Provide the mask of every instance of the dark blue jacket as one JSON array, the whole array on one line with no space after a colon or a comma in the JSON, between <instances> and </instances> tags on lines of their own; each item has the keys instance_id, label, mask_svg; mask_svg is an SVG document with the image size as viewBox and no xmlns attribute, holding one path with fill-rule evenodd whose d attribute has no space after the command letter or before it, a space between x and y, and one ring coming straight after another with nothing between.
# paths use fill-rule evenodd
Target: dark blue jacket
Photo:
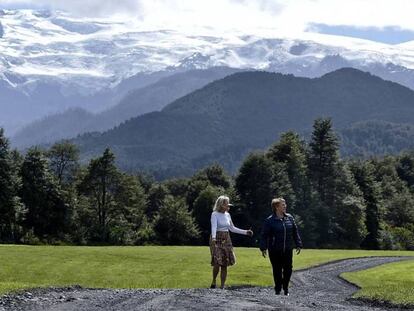
<instances>
[{"instance_id":1,"label":"dark blue jacket","mask_svg":"<svg viewBox=\"0 0 414 311\"><path fill-rule=\"evenodd\" d=\"M280 251L292 250L294 247L294 242L297 248L298 247L302 248L302 242L296 224L292 215L287 214L281 219L277 218L275 214L273 214L267 218L264 223L261 235L260 248L262 251L268 249L271 251L273 250Z\"/></svg>"}]
</instances>

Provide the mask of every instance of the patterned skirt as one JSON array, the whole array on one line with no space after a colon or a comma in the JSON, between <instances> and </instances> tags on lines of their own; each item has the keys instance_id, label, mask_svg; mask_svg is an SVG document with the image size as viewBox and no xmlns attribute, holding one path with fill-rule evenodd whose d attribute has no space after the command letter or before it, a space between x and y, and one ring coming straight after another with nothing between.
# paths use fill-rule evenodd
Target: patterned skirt
<instances>
[{"instance_id":1,"label":"patterned skirt","mask_svg":"<svg viewBox=\"0 0 414 311\"><path fill-rule=\"evenodd\" d=\"M235 255L233 249L232 243L229 232L217 231L216 236L216 243L212 242L211 235L210 239L211 265L213 266L217 265L222 266L227 266L234 265L236 261Z\"/></svg>"}]
</instances>

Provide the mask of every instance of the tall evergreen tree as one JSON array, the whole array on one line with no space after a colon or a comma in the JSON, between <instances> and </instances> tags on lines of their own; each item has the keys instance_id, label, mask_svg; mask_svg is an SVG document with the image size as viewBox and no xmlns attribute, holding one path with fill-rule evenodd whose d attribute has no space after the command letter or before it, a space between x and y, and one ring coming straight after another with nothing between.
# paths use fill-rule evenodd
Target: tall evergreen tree
<instances>
[{"instance_id":1,"label":"tall evergreen tree","mask_svg":"<svg viewBox=\"0 0 414 311\"><path fill-rule=\"evenodd\" d=\"M315 188L319 194L322 201L326 203L329 207L333 202L333 188L336 186L334 182L336 177L338 160L339 160L339 143L332 127L332 123L330 119L316 119L313 126L312 138L309 144L308 163L309 171L311 179Z\"/></svg>"},{"instance_id":2,"label":"tall evergreen tree","mask_svg":"<svg viewBox=\"0 0 414 311\"><path fill-rule=\"evenodd\" d=\"M200 233L197 225L191 213L188 209L188 207L183 199L177 199L171 196L167 196L164 201L159 213L156 218L155 225L155 230L158 236L159 241L161 244L174 245L181 245L198 240Z\"/></svg>"},{"instance_id":3,"label":"tall evergreen tree","mask_svg":"<svg viewBox=\"0 0 414 311\"><path fill-rule=\"evenodd\" d=\"M189 181L187 189L187 196L186 200L190 210L193 210L195 201L203 190L210 186L223 188L224 189L229 189L230 185L230 177L226 174L224 170L219 164L214 164L203 169L194 175Z\"/></svg>"},{"instance_id":4,"label":"tall evergreen tree","mask_svg":"<svg viewBox=\"0 0 414 311\"><path fill-rule=\"evenodd\" d=\"M74 172L78 166L79 154L79 150L77 146L73 144L68 141L62 141L64 142L55 143L50 149L47 153L48 157L50 161L50 166L52 170L56 176L58 181L60 185L72 181Z\"/></svg>"},{"instance_id":5,"label":"tall evergreen tree","mask_svg":"<svg viewBox=\"0 0 414 311\"><path fill-rule=\"evenodd\" d=\"M338 176L339 146L338 140L332 128L332 123L330 119L316 119L313 126L312 138L309 144L308 159L308 173L313 187L316 191L319 197L320 201L318 210L317 223L319 234L319 239L318 243L322 246L331 243L333 238L333 222L332 224L333 209L335 205L335 189Z\"/></svg>"},{"instance_id":6,"label":"tall evergreen tree","mask_svg":"<svg viewBox=\"0 0 414 311\"><path fill-rule=\"evenodd\" d=\"M34 234L39 237L48 239L53 238L58 236L66 230L67 220L67 206L65 202L60 188L49 169L47 160L43 152L36 148L32 148L27 153L24 159L21 170L22 186L20 190L20 195L24 204L28 209L26 217L26 224L29 229L33 229Z\"/></svg>"},{"instance_id":7,"label":"tall evergreen tree","mask_svg":"<svg viewBox=\"0 0 414 311\"><path fill-rule=\"evenodd\" d=\"M332 221L333 225L333 236L332 245L336 247L359 248L367 233L365 221L365 208L366 208L363 195L358 186L348 165L341 163L339 169L341 177L336 180L335 199L335 205L333 209Z\"/></svg>"},{"instance_id":8,"label":"tall evergreen tree","mask_svg":"<svg viewBox=\"0 0 414 311\"><path fill-rule=\"evenodd\" d=\"M273 162L286 163L286 171L293 189L296 194L301 193L306 182L306 168L307 170L305 144L300 138L298 134L291 131L282 134L279 141L268 150L267 155ZM300 197L296 199L300 201Z\"/></svg>"},{"instance_id":9,"label":"tall evergreen tree","mask_svg":"<svg viewBox=\"0 0 414 311\"><path fill-rule=\"evenodd\" d=\"M148 220L145 214L146 195L143 188L135 177L122 174L120 177L120 182L114 194L114 209L118 211L113 215L111 220L110 235L111 243L122 244L142 244L148 237L148 231L144 235L143 232L148 230Z\"/></svg>"},{"instance_id":10,"label":"tall evergreen tree","mask_svg":"<svg viewBox=\"0 0 414 311\"><path fill-rule=\"evenodd\" d=\"M412 153L406 153L399 157L397 164L397 172L400 178L405 181L414 193L414 152L410 152Z\"/></svg>"},{"instance_id":11,"label":"tall evergreen tree","mask_svg":"<svg viewBox=\"0 0 414 311\"><path fill-rule=\"evenodd\" d=\"M86 173L82 178L78 186L79 193L88 197L94 212L94 216L97 229L97 234L96 238L106 243L109 239L109 227L111 218L117 214L116 204L114 202L114 197L121 180L121 175L115 165L115 156L107 147L102 156L91 160L88 166Z\"/></svg>"},{"instance_id":12,"label":"tall evergreen tree","mask_svg":"<svg viewBox=\"0 0 414 311\"><path fill-rule=\"evenodd\" d=\"M382 225L383 211L381 196L381 189L374 176L375 168L370 162L361 163L353 162L351 168L356 181L363 194L366 207L366 226L367 234L361 245L362 247L370 249L380 249L380 240Z\"/></svg>"},{"instance_id":13,"label":"tall evergreen tree","mask_svg":"<svg viewBox=\"0 0 414 311\"><path fill-rule=\"evenodd\" d=\"M146 209L146 215L150 218L148 219L153 219L154 217L159 211L163 204L165 197L170 194L167 188L164 184L160 184L154 183L150 189L149 190L147 198Z\"/></svg>"},{"instance_id":14,"label":"tall evergreen tree","mask_svg":"<svg viewBox=\"0 0 414 311\"><path fill-rule=\"evenodd\" d=\"M222 166L218 164L214 164L210 166L201 171L202 174L205 174L211 185L218 187L222 187L222 188L226 189L230 187L230 178L226 173Z\"/></svg>"},{"instance_id":15,"label":"tall evergreen tree","mask_svg":"<svg viewBox=\"0 0 414 311\"><path fill-rule=\"evenodd\" d=\"M241 202L244 206L244 210L247 214L249 219L251 222L253 231L258 232L260 231L264 220L271 212L270 204L272 199L279 194L273 192L272 183L274 180L274 172L271 160L263 154L250 154L243 163L236 178L235 185L236 190Z\"/></svg>"},{"instance_id":16,"label":"tall evergreen tree","mask_svg":"<svg viewBox=\"0 0 414 311\"><path fill-rule=\"evenodd\" d=\"M4 130L0 127L0 241L7 242L15 242L16 238L15 229L18 224L19 213L24 209L17 194L19 179L17 173L17 167L14 166L12 155L10 151L8 139L4 135Z\"/></svg>"},{"instance_id":17,"label":"tall evergreen tree","mask_svg":"<svg viewBox=\"0 0 414 311\"><path fill-rule=\"evenodd\" d=\"M307 171L306 154L305 143L301 141L299 135L291 131L282 134L280 140L269 149L267 156L275 163L283 163L285 168L284 170L287 174L293 193L290 204L290 207L293 209L294 213L301 216L301 219L306 214L306 210L309 206L308 200L310 188L309 182L306 175Z\"/></svg>"},{"instance_id":18,"label":"tall evergreen tree","mask_svg":"<svg viewBox=\"0 0 414 311\"><path fill-rule=\"evenodd\" d=\"M375 167L375 178L381 188L381 196L384 203L384 211L387 223L392 226L402 227L403 226L414 222L414 197L410 190L408 183L403 179L400 176L397 171L400 167L400 163L396 157L388 156L380 160L372 160L371 162ZM407 174L403 176L407 178Z\"/></svg>"},{"instance_id":19,"label":"tall evergreen tree","mask_svg":"<svg viewBox=\"0 0 414 311\"><path fill-rule=\"evenodd\" d=\"M10 152L12 167L13 176L12 180L14 184L15 194L15 220L13 224L13 230L12 228L13 236L13 242L20 242L25 232L24 221L25 223L25 218L27 213L27 209L19 196L19 191L22 185L20 173L24 158L20 152L15 149Z\"/></svg>"}]
</instances>

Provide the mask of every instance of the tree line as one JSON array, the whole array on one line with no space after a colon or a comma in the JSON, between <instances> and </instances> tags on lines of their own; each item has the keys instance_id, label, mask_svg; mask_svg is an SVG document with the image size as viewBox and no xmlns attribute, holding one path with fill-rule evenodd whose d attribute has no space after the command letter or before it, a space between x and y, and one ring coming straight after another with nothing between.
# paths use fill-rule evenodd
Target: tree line
<instances>
[{"instance_id":1,"label":"tree line","mask_svg":"<svg viewBox=\"0 0 414 311\"><path fill-rule=\"evenodd\" d=\"M339 140L333 130L331 119L317 119L314 123L311 138L306 142L294 131L285 132L267 151L253 152L245 158L235 176L229 176L220 165L214 164L200 170L189 178L172 179L159 182L144 173L127 174L116 168L114 155L109 148L85 165L80 164L79 151L76 146L67 141L56 143L47 150L36 147L30 148L24 155L10 148L9 142L0 128L0 242L5 243L86 245L205 245L208 241L210 230L210 216L215 199L222 194L229 195L234 206L231 212L234 222L241 227L251 227L255 233L254 239L244 239L240 236L233 237L237 245L256 246L263 221L270 213L270 202L273 197L285 197L288 207L288 212L294 215L298 224L306 247L319 248L414 249L414 152L406 152L397 156L342 159L339 154Z\"/></svg>"}]
</instances>

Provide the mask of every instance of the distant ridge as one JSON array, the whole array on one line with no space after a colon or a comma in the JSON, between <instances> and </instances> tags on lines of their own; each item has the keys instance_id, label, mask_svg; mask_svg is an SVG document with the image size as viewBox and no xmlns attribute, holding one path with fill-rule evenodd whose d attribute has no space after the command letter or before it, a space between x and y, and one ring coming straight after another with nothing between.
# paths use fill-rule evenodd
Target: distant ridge
<instances>
[{"instance_id":1,"label":"distant ridge","mask_svg":"<svg viewBox=\"0 0 414 311\"><path fill-rule=\"evenodd\" d=\"M214 67L204 70L191 70L169 75L160 79L155 82L145 86L136 88L130 91L114 106L100 113L92 114L81 108L71 108L66 111L52 115L31 123L15 134L12 140L13 146L23 148L35 144L47 144L61 139L70 138L86 132L95 131L102 131L110 129L124 121L142 114L159 110L176 99L204 86L210 82L224 77L229 74L240 71L241 70L225 67ZM130 81L128 87L131 89L134 82L139 85L139 81Z\"/></svg>"},{"instance_id":2,"label":"distant ridge","mask_svg":"<svg viewBox=\"0 0 414 311\"><path fill-rule=\"evenodd\" d=\"M280 133L289 130L300 132L309 131L315 119L319 117L331 117L336 129L341 130L350 127L353 123L373 120L414 125L414 91L395 83L383 80L368 73L354 69L344 68L321 77L312 79L267 72L248 72L236 73L216 81L177 100L167 106L160 112L154 112L131 119L106 132L83 135L74 140L81 148L83 160L97 155L107 147L112 148L117 156L118 164L127 171L146 170L152 171L162 177L178 174L189 174L199 167L212 162L218 162L233 170L245 154L254 149L265 148L278 139Z\"/></svg>"}]
</instances>

